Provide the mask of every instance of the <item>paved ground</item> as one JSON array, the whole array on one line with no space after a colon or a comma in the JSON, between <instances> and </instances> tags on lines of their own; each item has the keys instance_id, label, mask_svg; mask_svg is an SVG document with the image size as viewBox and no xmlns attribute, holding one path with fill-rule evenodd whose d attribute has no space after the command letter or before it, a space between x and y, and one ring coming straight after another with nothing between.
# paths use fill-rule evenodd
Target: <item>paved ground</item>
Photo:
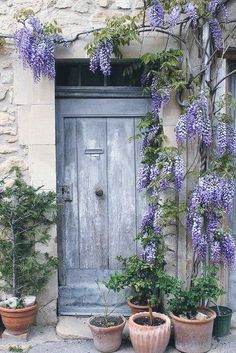
<instances>
[{"instance_id":1,"label":"paved ground","mask_svg":"<svg viewBox=\"0 0 236 353\"><path fill-rule=\"evenodd\" d=\"M35 327L32 331L29 338L29 342L25 342L18 340L14 340L10 341L5 339L0 339L0 353L7 353L11 352L16 353L21 353L25 352L30 353L97 353L96 349L95 349L91 340L66 340L62 339L57 336L53 327ZM236 331L234 330L232 335L226 337L217 341L213 340L212 344L212 348L209 353L236 353ZM129 341L125 341L122 346L118 352L121 353L134 353L134 352ZM165 353L176 353L179 352L172 347L168 347Z\"/></svg>"},{"instance_id":2,"label":"paved ground","mask_svg":"<svg viewBox=\"0 0 236 353\"><path fill-rule=\"evenodd\" d=\"M92 341L88 340L70 340L66 341L64 340L54 342L47 342L38 344L31 348L28 347L24 349L22 348L21 344L11 344L8 348L4 350L0 350L0 353L5 353L12 352L19 353L23 352L32 353L97 353L97 352L93 345ZM213 345L210 353L236 353L236 336L230 336L219 343L213 340ZM119 353L134 353L134 352L129 342L125 342L122 346L119 351ZM171 347L167 348L166 353L177 353L178 351Z\"/></svg>"}]
</instances>

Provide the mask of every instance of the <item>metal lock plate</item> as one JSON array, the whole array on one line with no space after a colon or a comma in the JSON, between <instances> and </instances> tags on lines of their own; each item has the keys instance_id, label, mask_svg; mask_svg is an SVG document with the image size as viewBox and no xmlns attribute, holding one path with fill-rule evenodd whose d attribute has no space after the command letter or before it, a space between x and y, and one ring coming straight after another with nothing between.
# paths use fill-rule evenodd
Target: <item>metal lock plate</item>
<instances>
[{"instance_id":1,"label":"metal lock plate","mask_svg":"<svg viewBox=\"0 0 236 353\"><path fill-rule=\"evenodd\" d=\"M66 184L62 184L60 185L59 186L59 194L62 200L67 201L72 201L73 199L73 186L71 183L70 185Z\"/></svg>"}]
</instances>

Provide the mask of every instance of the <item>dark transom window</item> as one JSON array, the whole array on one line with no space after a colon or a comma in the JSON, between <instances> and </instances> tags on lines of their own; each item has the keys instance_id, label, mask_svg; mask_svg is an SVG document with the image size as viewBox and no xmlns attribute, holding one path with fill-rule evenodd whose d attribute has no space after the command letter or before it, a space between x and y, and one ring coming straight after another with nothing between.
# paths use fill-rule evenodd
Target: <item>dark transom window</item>
<instances>
[{"instance_id":1,"label":"dark transom window","mask_svg":"<svg viewBox=\"0 0 236 353\"><path fill-rule=\"evenodd\" d=\"M59 86L123 86L127 86L140 87L140 74L139 70L133 70L134 61L124 62L116 62L112 63L112 73L110 77L105 77L98 69L94 75L89 69L89 62L88 61L84 62L58 62L56 65L56 85Z\"/></svg>"}]
</instances>

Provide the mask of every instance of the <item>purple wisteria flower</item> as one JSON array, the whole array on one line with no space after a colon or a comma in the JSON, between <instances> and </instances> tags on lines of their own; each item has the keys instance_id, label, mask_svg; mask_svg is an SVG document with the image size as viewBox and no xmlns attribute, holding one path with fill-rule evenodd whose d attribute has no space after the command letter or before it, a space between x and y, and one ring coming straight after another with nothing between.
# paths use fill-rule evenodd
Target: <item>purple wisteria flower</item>
<instances>
[{"instance_id":1,"label":"purple wisteria flower","mask_svg":"<svg viewBox=\"0 0 236 353\"><path fill-rule=\"evenodd\" d=\"M235 242L233 238L230 234L226 233L223 237L220 243L221 243L221 251L224 262L226 262L229 267L231 267L234 265L235 261L235 250L236 252Z\"/></svg>"},{"instance_id":2,"label":"purple wisteria flower","mask_svg":"<svg viewBox=\"0 0 236 353\"><path fill-rule=\"evenodd\" d=\"M217 49L221 49L223 46L223 36L221 27L219 22L216 18L212 18L209 23L210 29L211 34L213 38L214 44Z\"/></svg>"},{"instance_id":3,"label":"purple wisteria flower","mask_svg":"<svg viewBox=\"0 0 236 353\"><path fill-rule=\"evenodd\" d=\"M150 178L150 166L147 164L146 164L139 170L137 180L137 187L138 191L141 191L148 187L151 181Z\"/></svg>"},{"instance_id":4,"label":"purple wisteria flower","mask_svg":"<svg viewBox=\"0 0 236 353\"><path fill-rule=\"evenodd\" d=\"M221 20L225 22L229 21L228 20L228 11L225 5L226 4L221 4L219 11L219 15Z\"/></svg>"},{"instance_id":5,"label":"purple wisteria flower","mask_svg":"<svg viewBox=\"0 0 236 353\"><path fill-rule=\"evenodd\" d=\"M156 250L154 246L153 245L149 245L145 247L141 254L142 259L146 262L149 263L153 263L155 261L156 255Z\"/></svg>"},{"instance_id":6,"label":"purple wisteria flower","mask_svg":"<svg viewBox=\"0 0 236 353\"><path fill-rule=\"evenodd\" d=\"M90 59L90 69L94 74L99 67L104 76L108 76L111 75L111 58L113 50L113 44L111 39L99 43L93 54Z\"/></svg>"},{"instance_id":7,"label":"purple wisteria flower","mask_svg":"<svg viewBox=\"0 0 236 353\"><path fill-rule=\"evenodd\" d=\"M155 215L155 206L151 204L149 204L147 209L142 220L141 225L141 232L146 233L148 229L153 228L153 224Z\"/></svg>"},{"instance_id":8,"label":"purple wisteria flower","mask_svg":"<svg viewBox=\"0 0 236 353\"><path fill-rule=\"evenodd\" d=\"M163 25L164 21L164 11L163 6L161 2L157 0L153 0L150 9L150 26L154 29Z\"/></svg>"},{"instance_id":9,"label":"purple wisteria flower","mask_svg":"<svg viewBox=\"0 0 236 353\"><path fill-rule=\"evenodd\" d=\"M169 19L168 20L170 31L173 31L175 27L180 16L181 11L180 10L180 9L176 7L174 8L173 8L169 15Z\"/></svg>"},{"instance_id":10,"label":"purple wisteria flower","mask_svg":"<svg viewBox=\"0 0 236 353\"><path fill-rule=\"evenodd\" d=\"M221 260L221 249L220 242L218 241L212 241L210 245L210 256L211 262L215 265L219 265L219 264Z\"/></svg>"},{"instance_id":11,"label":"purple wisteria flower","mask_svg":"<svg viewBox=\"0 0 236 353\"><path fill-rule=\"evenodd\" d=\"M180 116L176 126L176 140L178 145L184 142L189 138L191 140L196 136L200 137L203 142L204 142L206 146L210 145L212 141L212 131L211 122L209 118L207 98L202 94L201 94L200 98L196 100L190 105L185 114Z\"/></svg>"},{"instance_id":12,"label":"purple wisteria flower","mask_svg":"<svg viewBox=\"0 0 236 353\"><path fill-rule=\"evenodd\" d=\"M158 166L154 165L151 165L150 168L150 182L152 182L156 180L160 175L161 170L156 167Z\"/></svg>"},{"instance_id":13,"label":"purple wisteria flower","mask_svg":"<svg viewBox=\"0 0 236 353\"><path fill-rule=\"evenodd\" d=\"M182 156L178 155L175 157L174 166L173 165L174 170L173 171L175 176L175 180L174 182L176 191L179 192L181 189L183 183L184 175L184 164Z\"/></svg>"},{"instance_id":14,"label":"purple wisteria flower","mask_svg":"<svg viewBox=\"0 0 236 353\"><path fill-rule=\"evenodd\" d=\"M215 14L216 11L218 6L220 6L221 2L221 0L210 0L208 5L208 9L211 14Z\"/></svg>"},{"instance_id":15,"label":"purple wisteria flower","mask_svg":"<svg viewBox=\"0 0 236 353\"><path fill-rule=\"evenodd\" d=\"M45 32L43 26L39 20L36 17L32 16L27 19L23 28L17 30L14 37L16 46L18 50L20 58L22 59L24 66L29 66L32 70L34 79L36 82L39 81L42 76L44 76L50 79L55 79L55 64L54 51L56 42L55 35L51 35ZM59 35L56 36L58 42L59 38L62 42L62 37Z\"/></svg>"},{"instance_id":16,"label":"purple wisteria flower","mask_svg":"<svg viewBox=\"0 0 236 353\"><path fill-rule=\"evenodd\" d=\"M156 87L156 82L155 77L152 82L151 88L152 106L152 112L154 116L158 116L162 105L162 97L160 93L158 91Z\"/></svg>"},{"instance_id":17,"label":"purple wisteria flower","mask_svg":"<svg viewBox=\"0 0 236 353\"><path fill-rule=\"evenodd\" d=\"M188 229L192 238L193 248L200 259L204 254L204 244L207 243L212 247L211 252L215 253L218 251L216 246L220 245L216 241L220 242L221 255L220 259L226 261L230 266L230 257L233 258L231 249L227 254L226 252L226 246L224 246L222 242L225 238L216 236L218 232L217 228L222 217L223 212L228 213L232 212L234 195L234 183L232 178L227 179L216 175L209 175L199 178L199 183L194 190L190 202L187 223ZM205 223L206 234L203 236L203 219L205 220L204 225ZM227 237L225 243L231 243L231 238ZM219 255L215 260L215 261L219 261ZM231 248L233 248L232 244Z\"/></svg>"},{"instance_id":18,"label":"purple wisteria flower","mask_svg":"<svg viewBox=\"0 0 236 353\"><path fill-rule=\"evenodd\" d=\"M228 153L234 156L236 155L236 139L235 132L232 126L222 121L220 121L217 126L216 133L216 152L219 157L221 157L226 153Z\"/></svg>"},{"instance_id":19,"label":"purple wisteria flower","mask_svg":"<svg viewBox=\"0 0 236 353\"><path fill-rule=\"evenodd\" d=\"M189 18L191 22L193 25L194 26L198 25L197 24L198 17L197 10L197 6L194 4L190 2L191 3L186 4L184 7L184 11Z\"/></svg>"},{"instance_id":20,"label":"purple wisteria flower","mask_svg":"<svg viewBox=\"0 0 236 353\"><path fill-rule=\"evenodd\" d=\"M142 150L143 150L147 147L148 147L154 142L155 138L159 135L160 131L160 124L153 126L148 130L145 133L145 137L144 135Z\"/></svg>"}]
</instances>

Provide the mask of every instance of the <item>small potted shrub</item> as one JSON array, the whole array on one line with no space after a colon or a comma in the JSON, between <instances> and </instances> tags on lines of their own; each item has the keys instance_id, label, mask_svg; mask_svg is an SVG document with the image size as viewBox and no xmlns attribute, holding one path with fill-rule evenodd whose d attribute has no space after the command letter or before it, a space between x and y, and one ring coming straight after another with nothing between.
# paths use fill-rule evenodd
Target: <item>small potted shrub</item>
<instances>
[{"instance_id":1,"label":"small potted shrub","mask_svg":"<svg viewBox=\"0 0 236 353\"><path fill-rule=\"evenodd\" d=\"M3 181L0 196L0 225L1 229L0 238L0 278L3 284L2 289L7 295L8 299L0 302L0 312L4 324L8 332L14 335L19 335L28 331L35 318L37 311L37 304L35 295L42 290L52 272L56 267L57 262L55 258L37 250L37 244L47 244L49 240L48 228L55 223L56 207L56 197L54 193L42 191L41 188L35 188L26 184L18 170L17 169L15 181L11 187L4 187Z\"/></svg>"},{"instance_id":2,"label":"small potted shrub","mask_svg":"<svg viewBox=\"0 0 236 353\"><path fill-rule=\"evenodd\" d=\"M121 272L117 272L111 275L109 281L105 284L108 288L118 292L128 287L131 291L133 295L128 300L128 304L133 314L149 311L150 305L154 311L163 310L163 295L172 293L175 289L177 284L177 280L166 273L163 268L164 267L163 258L161 260L159 256L147 256L147 247L145 251L145 257L143 251L142 256L135 255L128 258L124 258L120 257L118 258L121 262L123 266L123 270Z\"/></svg>"},{"instance_id":3,"label":"small potted shrub","mask_svg":"<svg viewBox=\"0 0 236 353\"><path fill-rule=\"evenodd\" d=\"M216 313L216 317L214 322L213 331L213 336L220 337L222 337L230 334L231 321L232 315L232 309L229 309L231 308L224 306L220 306L216 305L209 308L211 308Z\"/></svg>"},{"instance_id":4,"label":"small potted shrub","mask_svg":"<svg viewBox=\"0 0 236 353\"><path fill-rule=\"evenodd\" d=\"M97 283L104 302L104 314L94 316L89 319L88 325L91 331L93 338L94 345L97 350L101 352L108 353L114 352L118 350L121 344L122 340L122 333L126 323L126 319L121 315L113 314L115 308L109 311L109 306L108 299L110 291L103 291L100 284Z\"/></svg>"},{"instance_id":5,"label":"small potted shrub","mask_svg":"<svg viewBox=\"0 0 236 353\"><path fill-rule=\"evenodd\" d=\"M185 289L179 288L176 292L173 298L169 300L170 307L172 311L170 314L174 328L175 343L175 347L182 352L191 353L202 353L210 350L214 320L217 314L211 309L202 305L208 302L212 299L216 300L224 291L219 287L216 275L216 268L209 266L206 273L197 278L193 279L189 289Z\"/></svg>"},{"instance_id":6,"label":"small potted shrub","mask_svg":"<svg viewBox=\"0 0 236 353\"><path fill-rule=\"evenodd\" d=\"M131 342L136 353L164 353L169 342L170 338L171 322L168 316L164 315L164 314L152 312L151 306L149 308L149 312L143 312L137 313L133 315L129 318L128 324Z\"/></svg>"}]
</instances>

